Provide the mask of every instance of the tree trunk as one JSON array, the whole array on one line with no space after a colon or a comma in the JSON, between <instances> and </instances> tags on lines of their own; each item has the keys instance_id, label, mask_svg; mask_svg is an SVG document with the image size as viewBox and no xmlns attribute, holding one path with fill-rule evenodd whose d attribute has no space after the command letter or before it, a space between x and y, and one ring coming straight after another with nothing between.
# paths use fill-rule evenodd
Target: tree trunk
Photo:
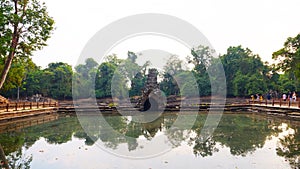
<instances>
[{"instance_id":1,"label":"tree trunk","mask_svg":"<svg viewBox=\"0 0 300 169\"><path fill-rule=\"evenodd\" d=\"M19 97L20 87L18 85L17 90L17 100L19 103Z\"/></svg>"},{"instance_id":2,"label":"tree trunk","mask_svg":"<svg viewBox=\"0 0 300 169\"><path fill-rule=\"evenodd\" d=\"M1 165L0 166L6 169L9 169L8 162L6 159L5 154L1 145L0 143L0 155Z\"/></svg>"},{"instance_id":3,"label":"tree trunk","mask_svg":"<svg viewBox=\"0 0 300 169\"><path fill-rule=\"evenodd\" d=\"M18 22L15 22L13 28L14 26L14 31L12 36L12 40L11 42L9 54L5 61L5 65L1 73L0 85L0 89L2 88L5 81L10 68L15 54L16 48L18 44L19 38L18 26ZM17 15L18 13L17 0L14 1L15 5L15 14Z\"/></svg>"}]
</instances>

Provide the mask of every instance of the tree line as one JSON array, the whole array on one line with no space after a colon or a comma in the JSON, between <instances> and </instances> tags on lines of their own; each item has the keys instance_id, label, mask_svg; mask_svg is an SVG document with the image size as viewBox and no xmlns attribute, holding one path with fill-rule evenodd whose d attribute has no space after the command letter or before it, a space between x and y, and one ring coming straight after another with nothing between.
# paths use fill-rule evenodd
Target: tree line
<instances>
[{"instance_id":1,"label":"tree line","mask_svg":"<svg viewBox=\"0 0 300 169\"><path fill-rule=\"evenodd\" d=\"M46 5L36 0L2 0L0 3L0 51L0 94L10 98L29 97L35 94L39 94L57 99L70 99L75 96L81 98L94 97L111 97L112 95L127 96L135 96L139 95L146 81L147 71L151 64L147 62L142 65L136 63L137 55L133 52L128 52L126 59L121 59L114 55L108 56L103 63L99 64L92 59L87 59L86 62L73 68L65 62L51 63L44 70L33 63L30 57L34 51L42 49L52 34L54 29L54 19L48 13ZM272 54L276 64L271 65L262 61L259 55L253 53L250 49L239 46L233 46L228 48L226 53L219 56L220 60L213 57L214 51L204 46L200 46L192 48L190 57L181 60L179 56L171 56L160 74L160 88L167 96L174 95L186 95L191 96L195 95L206 96L223 91L227 88L227 96L235 96L244 97L253 94L261 94L269 92L276 95L290 91L298 91L300 87L300 33L295 37L289 37L284 44L282 48ZM219 76L223 66L226 78ZM226 81L226 86L219 83ZM200 91L195 93L195 86ZM186 68L184 63L187 63L190 67ZM72 87L79 90L72 90Z\"/></svg>"},{"instance_id":2,"label":"tree line","mask_svg":"<svg viewBox=\"0 0 300 169\"><path fill-rule=\"evenodd\" d=\"M253 53L250 49L239 46L233 46L228 48L226 53L219 56L219 60L213 57L213 50L204 46L199 46L191 49L191 55L183 59L176 55L170 56L163 69L159 74L159 86L166 96L186 94L190 96L194 95L207 96L211 95L212 90L225 90L221 88L213 89L211 83L219 83L219 79L213 75L209 75L210 69L216 68L218 64L222 63L226 79L221 79L226 81L227 92L227 96L232 97L248 97L253 94L259 94L272 93L274 97L279 97L281 93L286 93L289 91L297 91L300 87L300 76L299 69L300 63L299 34L294 38L288 38L283 48L273 53L273 59L280 62L271 65L262 61L259 55ZM42 69L34 64L30 58L14 60L11 69L8 74L6 82L1 90L1 94L10 98L17 98L19 94L21 98L25 98L37 94L57 99L70 99L74 96L81 98L95 97L99 98L110 97L113 95L130 96L140 96L146 81L147 75L147 71L151 66L151 62L148 61L142 65L137 64L137 54L129 51L126 59L121 59L115 54L106 57L104 61L99 65L96 61L91 58L86 59L85 63L77 65L73 70L72 66L62 62L54 63L50 63L47 68ZM197 85L199 90L199 94L192 90L192 85ZM184 81L179 88L178 81L181 77L185 77ZM195 79L195 84L191 83L193 80L189 79L188 74L192 74ZM72 85L76 90L72 91Z\"/></svg>"}]
</instances>

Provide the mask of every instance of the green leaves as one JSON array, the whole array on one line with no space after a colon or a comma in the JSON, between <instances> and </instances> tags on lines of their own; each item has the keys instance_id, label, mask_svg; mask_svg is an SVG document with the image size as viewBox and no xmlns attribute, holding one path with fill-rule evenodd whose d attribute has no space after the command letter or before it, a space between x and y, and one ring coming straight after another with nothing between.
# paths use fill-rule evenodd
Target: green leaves
<instances>
[{"instance_id":1,"label":"green leaves","mask_svg":"<svg viewBox=\"0 0 300 169\"><path fill-rule=\"evenodd\" d=\"M0 88L2 88L4 82L10 69L14 59L17 58L28 57L32 55L32 52L40 49L44 46L46 46L46 42L50 37L54 28L54 22L53 18L49 16L45 4L40 2L36 0L2 0L0 3L0 47L0 57L5 59L5 65L2 70L0 82Z\"/></svg>"},{"instance_id":2,"label":"green leaves","mask_svg":"<svg viewBox=\"0 0 300 169\"><path fill-rule=\"evenodd\" d=\"M99 66L96 77L96 81L95 85L96 91L96 97L111 97L111 91L112 79L117 68L117 66L109 62L104 62Z\"/></svg>"},{"instance_id":3,"label":"green leaves","mask_svg":"<svg viewBox=\"0 0 300 169\"><path fill-rule=\"evenodd\" d=\"M75 68L76 72L74 73L73 80L73 95L77 98L87 98L91 97L95 95L95 86L93 86L93 84L97 75L97 70L98 66L99 66L97 62L91 58L87 58L89 59L86 59L84 64L77 65Z\"/></svg>"},{"instance_id":4,"label":"green leaves","mask_svg":"<svg viewBox=\"0 0 300 169\"><path fill-rule=\"evenodd\" d=\"M31 56L32 52L41 48L46 45L46 42L50 37L54 28L54 22L53 18L48 15L47 9L44 3L42 4L36 0L20 0L16 1L17 3L16 8L14 8L15 5L13 1L7 0L2 0L0 10L3 14L0 18L1 28L2 26L1 33L3 36L0 37L0 42L5 44L9 44L11 39L14 25L17 27L17 33L18 34L14 35L19 37L19 44L16 49L16 57L23 56ZM8 55L9 50L14 50L12 49L6 49L1 52L4 56Z\"/></svg>"},{"instance_id":5,"label":"green leaves","mask_svg":"<svg viewBox=\"0 0 300 169\"><path fill-rule=\"evenodd\" d=\"M229 47L226 54L220 57L224 67L227 84L227 95L232 96L248 96L252 94L256 94L258 93L262 94L267 92L268 90L266 81L268 77L267 76L270 70L261 60L259 56L255 54L253 54L251 50L247 48L245 49L240 46L235 47Z\"/></svg>"},{"instance_id":6,"label":"green leaves","mask_svg":"<svg viewBox=\"0 0 300 169\"><path fill-rule=\"evenodd\" d=\"M42 70L40 68L36 68L28 73L28 74L24 82L24 91L22 91L23 97L24 95L30 97L35 94L41 94L45 97L49 97L57 99L67 99L72 97L72 76L73 74L72 67L65 63L60 62L56 63L50 63L46 69Z\"/></svg>"},{"instance_id":7,"label":"green leaves","mask_svg":"<svg viewBox=\"0 0 300 169\"><path fill-rule=\"evenodd\" d=\"M295 73L296 77L298 80L299 82L300 76L300 34L297 35L297 36L293 38L291 37L287 38L286 42L284 43L284 47L281 49L273 53L273 57L272 58L277 62L276 67L277 70L279 70L283 71L287 73Z\"/></svg>"}]
</instances>

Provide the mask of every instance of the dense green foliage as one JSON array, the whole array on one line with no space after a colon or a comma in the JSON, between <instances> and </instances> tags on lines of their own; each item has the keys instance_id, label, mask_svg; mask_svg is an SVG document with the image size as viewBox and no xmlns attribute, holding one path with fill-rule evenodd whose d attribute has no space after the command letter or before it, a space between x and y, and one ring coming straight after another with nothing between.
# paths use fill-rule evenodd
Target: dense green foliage
<instances>
[{"instance_id":1,"label":"dense green foliage","mask_svg":"<svg viewBox=\"0 0 300 169\"><path fill-rule=\"evenodd\" d=\"M70 99L73 97L82 98L95 97L99 98L115 96L122 98L129 96L140 96L146 80L147 72L150 62L147 62L142 65L137 64L138 57L134 52L128 51L126 59L121 59L114 55L108 56L104 62L100 64L90 58L86 60L84 64L77 65L74 69L69 65L65 63L50 63L46 69L42 69L34 64L31 59L32 52L40 49L45 45L51 34L54 27L54 21L48 14L45 4L35 0L2 0L0 4L0 69L1 73L0 86L0 93L5 96L11 98L20 98L30 97L35 94L41 94L44 96L59 99ZM286 93L290 91L298 91L300 87L300 33L295 37L288 37L282 48L272 54L276 64L272 65L262 62L260 57L249 49L241 46L232 46L228 48L226 53L220 56L221 62L213 57L215 55L215 51L205 46L198 46L191 49L191 55L186 57L186 60L181 60L179 56L171 56L160 73L160 88L166 96L174 95L203 96L208 96L212 94L223 93L219 91L227 91L227 96L249 97L250 95L271 93L273 97L278 97L282 93ZM226 79L222 78L220 71L224 69ZM224 83L226 81L227 90L222 86L220 82ZM2 84L6 79L6 83Z\"/></svg>"},{"instance_id":2,"label":"dense green foliage","mask_svg":"<svg viewBox=\"0 0 300 169\"><path fill-rule=\"evenodd\" d=\"M219 60L213 57L214 51L207 47L201 46L196 47L191 50L191 55L184 60L177 56L172 56L167 60L163 70L159 72L159 82L160 88L166 96L174 95L197 96L208 96L219 91L225 91L227 86L227 96L249 97L258 94L265 95L269 93L274 97L280 97L282 93L286 93L290 91L298 91L300 87L298 67L299 65L299 34L297 37L288 39L283 48L273 54L274 59L284 59L276 65L270 65L267 63L263 63L259 55L255 54L249 49L241 46L229 47L226 53L220 56ZM104 98L115 96L120 98L136 96L140 96L146 81L148 69L151 64L149 61L141 65L137 64L137 55L133 52L128 51L126 59L120 59L114 54L106 57L100 65L90 57L82 64L77 65L74 71L69 64L61 63L50 63L46 69L42 69L38 67L28 58L21 58L14 60L10 73L8 75L7 81L1 91L2 95L12 98L17 98L18 92L22 98L29 97L35 94L39 94L57 99L70 99L75 96L77 98L87 98L91 97ZM220 70L224 70L226 79L222 78L219 74ZM226 83L226 86L218 85L221 82Z\"/></svg>"},{"instance_id":3,"label":"dense green foliage","mask_svg":"<svg viewBox=\"0 0 300 169\"><path fill-rule=\"evenodd\" d=\"M74 73L73 80L73 89L75 89L77 88L81 90L73 90L73 94L75 97L79 97L86 98L92 96L94 96L93 92L95 92L91 89L93 89L92 82L95 78L97 71L98 63L92 59L90 58L91 59L87 59L84 64L79 64L79 65L75 67L76 73Z\"/></svg>"},{"instance_id":4,"label":"dense green foliage","mask_svg":"<svg viewBox=\"0 0 300 169\"><path fill-rule=\"evenodd\" d=\"M283 48L273 53L273 59L277 60L277 65L275 66L275 70L279 70L285 72L287 80L291 80L294 84L293 86L295 86L294 90L299 90L300 80L300 34L299 34L295 37L289 37L284 44Z\"/></svg>"},{"instance_id":5,"label":"dense green foliage","mask_svg":"<svg viewBox=\"0 0 300 169\"><path fill-rule=\"evenodd\" d=\"M240 46L236 47L229 47L226 54L224 54L221 58L223 64L227 82L227 91L228 95L233 96L246 96L257 93L262 94L268 91L267 84L267 77L268 69L267 65L264 65L259 56L252 53L252 51L248 49L245 49ZM273 88L269 88L270 91Z\"/></svg>"},{"instance_id":6,"label":"dense green foliage","mask_svg":"<svg viewBox=\"0 0 300 169\"><path fill-rule=\"evenodd\" d=\"M54 20L48 14L47 9L44 3L42 3L37 0L1 0L0 5L0 63L2 63L0 69L1 74L0 81L0 89L2 88L11 67L14 68L19 67L18 64L22 63L21 61L28 58L35 51L40 49L46 45L46 41L49 39L53 29L54 29ZM24 76L20 77L16 75L17 81L21 82ZM20 83L16 85L20 88ZM20 75L25 73L19 72Z\"/></svg>"},{"instance_id":7,"label":"dense green foliage","mask_svg":"<svg viewBox=\"0 0 300 169\"><path fill-rule=\"evenodd\" d=\"M182 67L183 62L178 56L174 55L172 56L171 56L164 67L164 73L162 76L163 79L160 85L161 90L164 91L167 96L172 95L176 95L180 94L179 86L178 85L176 80L179 75L184 73L184 71Z\"/></svg>"},{"instance_id":8,"label":"dense green foliage","mask_svg":"<svg viewBox=\"0 0 300 169\"><path fill-rule=\"evenodd\" d=\"M31 68L27 67L24 73L25 74L22 79L20 86L16 86L16 87L12 86L15 83L12 81L10 81L10 75L8 80L5 84L4 89L8 90L2 90L1 94L7 97L11 97L16 98L18 92L17 87L21 87L20 88L20 96L23 98L27 98L31 97L36 94L41 94L46 97L49 97L59 99L66 99L72 97L72 78L73 72L71 66L65 63L60 62L58 63L50 63L46 69L42 69L38 67L33 64ZM14 77L19 74L15 74L11 77ZM15 69L12 67L11 72ZM6 84L8 87L6 88ZM18 70L21 68L17 69Z\"/></svg>"}]
</instances>

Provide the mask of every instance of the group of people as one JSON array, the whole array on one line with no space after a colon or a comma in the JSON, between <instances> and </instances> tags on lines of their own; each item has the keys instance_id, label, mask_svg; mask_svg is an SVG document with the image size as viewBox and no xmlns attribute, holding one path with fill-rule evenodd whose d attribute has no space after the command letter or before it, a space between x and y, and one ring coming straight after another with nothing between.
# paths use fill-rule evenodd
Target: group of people
<instances>
[{"instance_id":1,"label":"group of people","mask_svg":"<svg viewBox=\"0 0 300 169\"><path fill-rule=\"evenodd\" d=\"M252 102L254 100L261 100L262 101L263 100L263 96L259 94L254 95L256 96L252 95L251 94L251 98Z\"/></svg>"},{"instance_id":2,"label":"group of people","mask_svg":"<svg viewBox=\"0 0 300 169\"><path fill-rule=\"evenodd\" d=\"M282 100L284 101L288 101L292 102L292 101L296 102L297 100L296 92L294 90L293 94L292 92L288 92L288 94L282 94ZM258 100L262 101L264 99L263 96L264 95L258 94L254 95L251 95L251 100L256 100L260 101ZM267 93L265 96L267 100L271 100L272 96L271 97L271 93Z\"/></svg>"},{"instance_id":3,"label":"group of people","mask_svg":"<svg viewBox=\"0 0 300 169\"><path fill-rule=\"evenodd\" d=\"M287 101L288 100L292 102L292 101L296 101L297 99L296 92L294 91L293 93L289 92L287 93L289 94L285 94L285 92L282 96L283 101Z\"/></svg>"}]
</instances>

